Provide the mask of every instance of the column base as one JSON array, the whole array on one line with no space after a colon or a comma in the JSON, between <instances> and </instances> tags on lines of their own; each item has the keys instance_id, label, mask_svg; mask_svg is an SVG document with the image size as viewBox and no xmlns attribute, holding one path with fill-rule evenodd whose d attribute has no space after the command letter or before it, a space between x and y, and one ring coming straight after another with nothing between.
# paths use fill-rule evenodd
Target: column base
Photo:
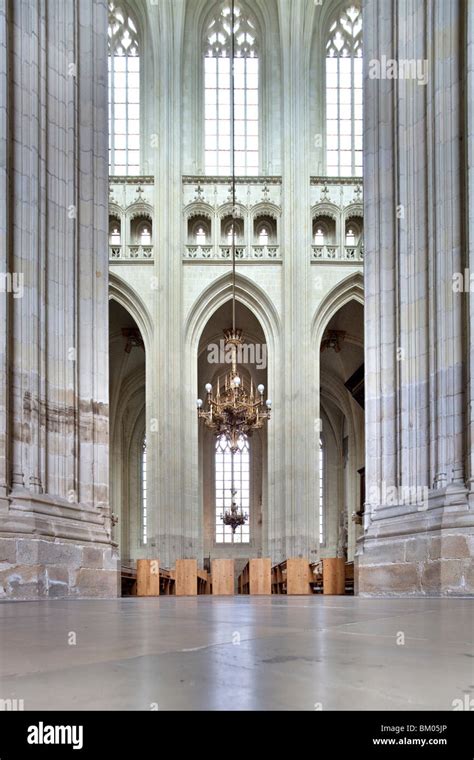
<instances>
[{"instance_id":1,"label":"column base","mask_svg":"<svg viewBox=\"0 0 474 760\"><path fill-rule=\"evenodd\" d=\"M449 509L438 510L429 510L422 514L399 516L394 519L386 518L372 522L365 536L360 539L355 560L355 593L362 597L379 596L474 596L474 517L470 511L464 509L456 514L449 514Z\"/></svg>"},{"instance_id":2,"label":"column base","mask_svg":"<svg viewBox=\"0 0 474 760\"><path fill-rule=\"evenodd\" d=\"M117 552L105 527L106 517L98 510L37 495L16 493L10 497L9 511L0 515L0 600L18 600L84 598L115 598L120 595L120 563Z\"/></svg>"}]
</instances>

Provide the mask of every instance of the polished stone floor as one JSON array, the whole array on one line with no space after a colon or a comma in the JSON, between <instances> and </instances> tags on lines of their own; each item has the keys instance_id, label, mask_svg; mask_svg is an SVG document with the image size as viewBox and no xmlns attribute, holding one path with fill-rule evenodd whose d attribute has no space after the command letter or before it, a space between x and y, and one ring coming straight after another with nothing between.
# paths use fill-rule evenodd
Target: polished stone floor
<instances>
[{"instance_id":1,"label":"polished stone floor","mask_svg":"<svg viewBox=\"0 0 474 760\"><path fill-rule=\"evenodd\" d=\"M468 599L360 599L353 597L201 597L191 598L123 599L108 601L46 601L0 604L0 699L24 699L24 709L162 710L175 709L363 710L452 709L452 701L474 693L473 601Z\"/></svg>"}]
</instances>

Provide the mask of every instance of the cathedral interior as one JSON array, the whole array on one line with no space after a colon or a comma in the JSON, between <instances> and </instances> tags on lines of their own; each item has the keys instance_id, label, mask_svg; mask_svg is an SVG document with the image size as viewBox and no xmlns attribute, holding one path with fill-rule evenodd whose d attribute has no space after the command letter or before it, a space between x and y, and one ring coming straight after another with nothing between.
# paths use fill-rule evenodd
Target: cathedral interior
<instances>
[{"instance_id":1,"label":"cathedral interior","mask_svg":"<svg viewBox=\"0 0 474 760\"><path fill-rule=\"evenodd\" d=\"M8 708L19 698L27 709L132 710L303 710L447 710L472 692L473 672L465 665L473 630L474 536L474 2L456 0L0 0L0 628L6 656L0 663L0 702Z\"/></svg>"}]
</instances>

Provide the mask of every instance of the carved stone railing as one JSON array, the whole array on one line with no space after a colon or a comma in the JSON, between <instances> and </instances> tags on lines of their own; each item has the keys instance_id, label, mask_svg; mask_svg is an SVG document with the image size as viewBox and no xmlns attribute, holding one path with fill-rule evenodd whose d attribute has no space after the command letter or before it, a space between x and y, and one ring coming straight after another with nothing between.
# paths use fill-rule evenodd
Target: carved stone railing
<instances>
[{"instance_id":1,"label":"carved stone railing","mask_svg":"<svg viewBox=\"0 0 474 760\"><path fill-rule=\"evenodd\" d=\"M109 245L109 261L137 260L153 260L153 245L130 244L132 245L125 246Z\"/></svg>"},{"instance_id":2,"label":"carved stone railing","mask_svg":"<svg viewBox=\"0 0 474 760\"><path fill-rule=\"evenodd\" d=\"M184 259L197 260L213 259L230 261L232 256L232 248L228 245L220 245L216 246L210 245L203 245L189 244L185 246L184 255ZM280 260L280 245L250 245L252 246L236 245L236 260Z\"/></svg>"},{"instance_id":3,"label":"carved stone railing","mask_svg":"<svg viewBox=\"0 0 474 760\"><path fill-rule=\"evenodd\" d=\"M312 259L315 260L340 261L346 261L363 262L363 245L351 246L325 245L312 245Z\"/></svg>"},{"instance_id":4,"label":"carved stone railing","mask_svg":"<svg viewBox=\"0 0 474 760\"><path fill-rule=\"evenodd\" d=\"M322 259L333 260L339 258L340 251L339 246L333 245L312 245L312 259Z\"/></svg>"},{"instance_id":5,"label":"carved stone railing","mask_svg":"<svg viewBox=\"0 0 474 760\"><path fill-rule=\"evenodd\" d=\"M210 245L186 245L184 257L188 259L208 259L213 258L214 250L214 246Z\"/></svg>"},{"instance_id":6,"label":"carved stone railing","mask_svg":"<svg viewBox=\"0 0 474 760\"><path fill-rule=\"evenodd\" d=\"M357 246L344 246L344 258L347 260L351 260L362 261L364 254L364 248L362 244Z\"/></svg>"}]
</instances>

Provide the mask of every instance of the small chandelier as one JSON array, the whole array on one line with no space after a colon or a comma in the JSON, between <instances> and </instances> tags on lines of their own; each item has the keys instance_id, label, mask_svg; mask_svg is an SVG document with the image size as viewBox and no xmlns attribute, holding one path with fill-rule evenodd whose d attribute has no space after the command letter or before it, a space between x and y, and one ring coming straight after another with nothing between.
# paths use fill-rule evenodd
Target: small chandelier
<instances>
[{"instance_id":1,"label":"small chandelier","mask_svg":"<svg viewBox=\"0 0 474 760\"><path fill-rule=\"evenodd\" d=\"M232 501L230 510L227 509L220 517L224 525L232 527L232 532L234 535L237 528L243 526L248 519L248 514L244 514L237 505L235 498L237 491L233 488L231 489L232 497Z\"/></svg>"},{"instance_id":2,"label":"small chandelier","mask_svg":"<svg viewBox=\"0 0 474 760\"><path fill-rule=\"evenodd\" d=\"M264 400L264 384L259 384L255 390L252 379L248 388L244 385L237 368L237 352L242 343L242 330L234 328L224 330L225 345L230 347L232 362L232 370L225 376L222 388L218 378L215 393L210 382L205 387L207 393L206 408L203 408L203 399L197 399L198 418L202 419L207 427L217 436L225 435L229 443L230 449L234 454L238 449L238 442L241 435L250 436L254 430L261 429L266 421L270 419L272 403L270 399Z\"/></svg>"}]
</instances>

